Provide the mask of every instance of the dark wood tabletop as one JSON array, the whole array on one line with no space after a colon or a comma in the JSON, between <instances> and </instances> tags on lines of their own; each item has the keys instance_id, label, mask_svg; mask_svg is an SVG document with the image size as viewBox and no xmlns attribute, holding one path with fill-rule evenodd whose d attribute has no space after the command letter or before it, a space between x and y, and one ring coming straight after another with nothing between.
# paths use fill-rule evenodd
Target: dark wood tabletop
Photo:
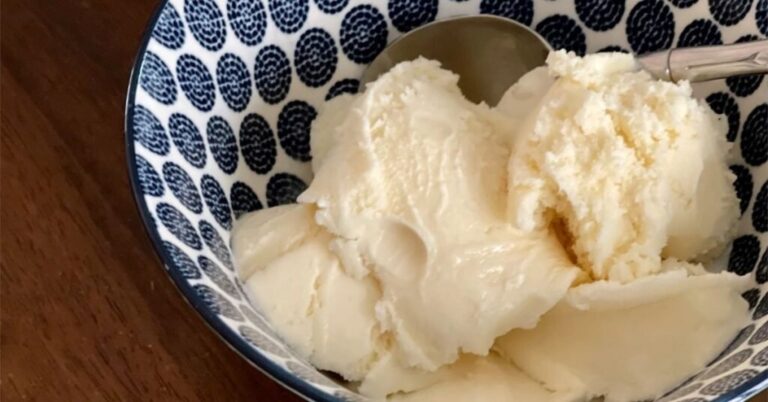
<instances>
[{"instance_id":1,"label":"dark wood tabletop","mask_svg":"<svg viewBox=\"0 0 768 402\"><path fill-rule=\"evenodd\" d=\"M1 79L0 226L2 235L1 312L0 394L3 401L290 401L298 399L249 365L208 329L170 282L152 249L134 205L126 171L123 131L124 102L131 66L145 26L159 0L3 0L1 7ZM768 401L763 395L756 400Z\"/></svg>"},{"instance_id":2,"label":"dark wood tabletop","mask_svg":"<svg viewBox=\"0 0 768 402\"><path fill-rule=\"evenodd\" d=\"M256 370L223 343L184 300L167 277L148 240L133 201L126 171L123 129L123 111L130 70L145 26L159 0L3 0L1 6L2 82L0 111L2 115L0 162L1 184L2 273L0 278L2 301L1 400L6 401L288 401L300 400Z\"/></svg>"}]
</instances>

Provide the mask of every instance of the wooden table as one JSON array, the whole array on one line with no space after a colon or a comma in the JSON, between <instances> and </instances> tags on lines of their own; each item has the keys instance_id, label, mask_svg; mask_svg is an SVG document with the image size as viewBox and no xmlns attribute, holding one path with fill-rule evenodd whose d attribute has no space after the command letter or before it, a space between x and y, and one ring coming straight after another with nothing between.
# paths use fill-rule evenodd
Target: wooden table
<instances>
[{"instance_id":1,"label":"wooden table","mask_svg":"<svg viewBox=\"0 0 768 402\"><path fill-rule=\"evenodd\" d=\"M288 401L299 399L262 375L222 343L183 300L167 278L145 234L130 193L123 144L123 106L130 70L144 27L158 0L3 0L2 5L2 100L1 167L2 272L0 282L2 298L1 375L3 401Z\"/></svg>"}]
</instances>

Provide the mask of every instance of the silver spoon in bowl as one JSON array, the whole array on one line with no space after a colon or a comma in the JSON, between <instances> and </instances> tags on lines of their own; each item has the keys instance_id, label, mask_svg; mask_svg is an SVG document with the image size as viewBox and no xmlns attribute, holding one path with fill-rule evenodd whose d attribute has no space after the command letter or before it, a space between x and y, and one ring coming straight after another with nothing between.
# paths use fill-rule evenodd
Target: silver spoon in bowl
<instances>
[{"instance_id":1,"label":"silver spoon in bowl","mask_svg":"<svg viewBox=\"0 0 768 402\"><path fill-rule=\"evenodd\" d=\"M528 71L544 64L548 53L552 50L548 43L533 30L513 20L490 15L480 15L454 18L433 22L406 33L386 47L367 68L360 82L364 84L372 81L401 61L412 60L420 56L440 61L442 66L460 75L459 85L466 97L473 102L483 101L494 106L507 89ZM748 74L768 74L768 39L741 44L670 49L637 57L639 64L652 75L659 79L673 81L685 80L697 82Z\"/></svg>"}]
</instances>

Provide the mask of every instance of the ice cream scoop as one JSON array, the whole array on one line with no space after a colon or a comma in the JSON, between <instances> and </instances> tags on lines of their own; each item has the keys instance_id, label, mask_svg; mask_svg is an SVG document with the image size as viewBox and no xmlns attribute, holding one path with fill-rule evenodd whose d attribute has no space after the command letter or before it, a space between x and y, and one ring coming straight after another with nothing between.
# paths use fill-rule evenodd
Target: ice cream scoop
<instances>
[{"instance_id":1,"label":"ice cream scoop","mask_svg":"<svg viewBox=\"0 0 768 402\"><path fill-rule=\"evenodd\" d=\"M546 40L530 28L513 20L490 15L481 15L447 19L427 24L400 37L383 50L364 72L362 79L363 83L371 82L400 62L414 59L420 56L440 62L443 67L458 74L461 78L459 85L464 95L473 102L483 101L494 106L507 89L533 68L544 64L548 53L551 49ZM638 64L656 78L675 82L682 80L697 82L748 74L768 74L768 39L754 42L728 45L670 49L637 57Z\"/></svg>"}]
</instances>

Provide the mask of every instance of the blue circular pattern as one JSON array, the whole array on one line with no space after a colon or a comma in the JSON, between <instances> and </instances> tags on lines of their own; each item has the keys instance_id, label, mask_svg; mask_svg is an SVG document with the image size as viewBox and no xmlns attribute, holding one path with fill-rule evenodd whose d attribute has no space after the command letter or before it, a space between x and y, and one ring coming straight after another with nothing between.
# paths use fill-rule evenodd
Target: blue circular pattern
<instances>
[{"instance_id":1,"label":"blue circular pattern","mask_svg":"<svg viewBox=\"0 0 768 402\"><path fill-rule=\"evenodd\" d=\"M276 162L277 150L276 142L272 131L267 121L259 115L254 113L246 116L241 124L239 136L240 144L245 162L251 170L259 174L265 174L269 172Z\"/></svg>"},{"instance_id":2,"label":"blue circular pattern","mask_svg":"<svg viewBox=\"0 0 768 402\"><path fill-rule=\"evenodd\" d=\"M279 141L281 146L290 157L300 161L311 161L310 144L310 130L312 122L316 117L317 113L313 107L304 101L298 100L294 100L285 105L278 117L278 124L277 129Z\"/></svg>"},{"instance_id":3,"label":"blue circular pattern","mask_svg":"<svg viewBox=\"0 0 768 402\"><path fill-rule=\"evenodd\" d=\"M167 230L178 239L188 246L199 251L202 247L201 241L194 227L186 217L176 208L166 203L162 202L156 206L156 214L160 221Z\"/></svg>"},{"instance_id":4,"label":"blue circular pattern","mask_svg":"<svg viewBox=\"0 0 768 402\"><path fill-rule=\"evenodd\" d=\"M189 28L196 40L206 49L212 51L217 51L222 48L226 40L226 29L225 20L223 15L217 6L215 0L185 0L184 5L184 11Z\"/></svg>"},{"instance_id":5,"label":"blue circular pattern","mask_svg":"<svg viewBox=\"0 0 768 402\"><path fill-rule=\"evenodd\" d=\"M749 11L752 5L753 0L709 0L709 10L715 20L719 23L725 26L729 26L734 25L743 20L746 15Z\"/></svg>"},{"instance_id":6,"label":"blue circular pattern","mask_svg":"<svg viewBox=\"0 0 768 402\"><path fill-rule=\"evenodd\" d=\"M213 261L201 255L198 259L198 263L201 269L212 282L216 284L219 288L232 297L237 300L242 300L239 292L231 280L230 281L225 272Z\"/></svg>"},{"instance_id":7,"label":"blue circular pattern","mask_svg":"<svg viewBox=\"0 0 768 402\"><path fill-rule=\"evenodd\" d=\"M586 38L582 30L576 21L564 15L553 15L543 20L536 26L536 30L543 38L547 40L554 49L565 49L574 52L579 55L584 55L586 51Z\"/></svg>"},{"instance_id":8,"label":"blue circular pattern","mask_svg":"<svg viewBox=\"0 0 768 402\"><path fill-rule=\"evenodd\" d=\"M406 32L425 24L434 21L438 10L438 0L388 0L388 15L393 25L401 32Z\"/></svg>"},{"instance_id":9,"label":"blue circular pattern","mask_svg":"<svg viewBox=\"0 0 768 402\"><path fill-rule=\"evenodd\" d=\"M728 130L726 137L729 142L735 141L738 133L740 121L740 113L738 105L733 97L726 93L722 92L717 92L707 96L706 101L712 110L717 114L722 114L726 117L728 125Z\"/></svg>"},{"instance_id":10,"label":"blue circular pattern","mask_svg":"<svg viewBox=\"0 0 768 402\"><path fill-rule=\"evenodd\" d=\"M742 128L741 149L743 159L749 164L753 166L760 166L768 160L768 104L764 103L756 107L748 116Z\"/></svg>"},{"instance_id":11,"label":"blue circular pattern","mask_svg":"<svg viewBox=\"0 0 768 402\"><path fill-rule=\"evenodd\" d=\"M298 31L306 21L309 9L309 0L269 0L268 7L273 20L278 28L285 33L293 33Z\"/></svg>"},{"instance_id":12,"label":"blue circular pattern","mask_svg":"<svg viewBox=\"0 0 768 402\"><path fill-rule=\"evenodd\" d=\"M762 186L755 199L752 214L752 223L755 230L762 233L768 232L768 180Z\"/></svg>"},{"instance_id":13,"label":"blue circular pattern","mask_svg":"<svg viewBox=\"0 0 768 402\"><path fill-rule=\"evenodd\" d=\"M359 80L353 79L343 79L333 84L326 95L325 100L327 101L332 99L342 94L357 94L360 84Z\"/></svg>"},{"instance_id":14,"label":"blue circular pattern","mask_svg":"<svg viewBox=\"0 0 768 402\"><path fill-rule=\"evenodd\" d=\"M232 219L230 206L225 193L217 180L210 175L204 174L201 180L201 187L203 198L211 213L220 226L229 231L232 227Z\"/></svg>"},{"instance_id":15,"label":"blue circular pattern","mask_svg":"<svg viewBox=\"0 0 768 402\"><path fill-rule=\"evenodd\" d=\"M202 276L197 266L191 258L177 246L170 242L164 240L163 247L168 254L178 270L185 279L198 279Z\"/></svg>"},{"instance_id":16,"label":"blue circular pattern","mask_svg":"<svg viewBox=\"0 0 768 402\"><path fill-rule=\"evenodd\" d=\"M255 85L257 90L264 101L270 104L276 104L283 100L287 95L290 88L291 80L291 70L288 58L283 50L274 45L268 45L261 49L257 55L254 69Z\"/></svg>"},{"instance_id":17,"label":"blue circular pattern","mask_svg":"<svg viewBox=\"0 0 768 402\"><path fill-rule=\"evenodd\" d=\"M753 180L749 169L740 165L733 165L729 168L736 177L736 179L733 184L736 194L739 199L740 212L743 215L746 211L750 203L753 191Z\"/></svg>"},{"instance_id":18,"label":"blue circular pattern","mask_svg":"<svg viewBox=\"0 0 768 402\"><path fill-rule=\"evenodd\" d=\"M288 354L280 346L260 332L248 326L243 325L239 327L239 331L240 335L253 345L274 355L285 358L288 358Z\"/></svg>"},{"instance_id":19,"label":"blue circular pattern","mask_svg":"<svg viewBox=\"0 0 768 402\"><path fill-rule=\"evenodd\" d=\"M755 16L756 24L760 32L764 35L768 36L768 0L758 0Z\"/></svg>"},{"instance_id":20,"label":"blue circular pattern","mask_svg":"<svg viewBox=\"0 0 768 402\"><path fill-rule=\"evenodd\" d=\"M698 2L698 0L669 0L673 5L679 8L688 8L692 6Z\"/></svg>"},{"instance_id":21,"label":"blue circular pattern","mask_svg":"<svg viewBox=\"0 0 768 402\"><path fill-rule=\"evenodd\" d=\"M152 37L165 47L176 50L182 47L185 41L185 29L181 17L169 1L164 7L162 12L159 17L156 25L152 33Z\"/></svg>"},{"instance_id":22,"label":"blue circular pattern","mask_svg":"<svg viewBox=\"0 0 768 402\"><path fill-rule=\"evenodd\" d=\"M348 4L348 0L314 0L320 10L328 14L335 14L339 12L345 8Z\"/></svg>"},{"instance_id":23,"label":"blue circular pattern","mask_svg":"<svg viewBox=\"0 0 768 402\"><path fill-rule=\"evenodd\" d=\"M612 29L620 22L625 10L625 0L575 0L575 9L580 20L589 28L596 31L606 31Z\"/></svg>"},{"instance_id":24,"label":"blue circular pattern","mask_svg":"<svg viewBox=\"0 0 768 402\"><path fill-rule=\"evenodd\" d=\"M194 182L184 169L172 162L168 161L163 166L162 171L166 182L170 190L183 206L192 212L198 214L202 212L202 202L200 194Z\"/></svg>"},{"instance_id":25,"label":"blue circular pattern","mask_svg":"<svg viewBox=\"0 0 768 402\"><path fill-rule=\"evenodd\" d=\"M765 316L768 312L768 291L762 298L755 309L753 313L752 319L757 320Z\"/></svg>"},{"instance_id":26,"label":"blue circular pattern","mask_svg":"<svg viewBox=\"0 0 768 402\"><path fill-rule=\"evenodd\" d=\"M750 362L752 364L758 366L764 366L768 365L768 349L763 349L754 356Z\"/></svg>"},{"instance_id":27,"label":"blue circular pattern","mask_svg":"<svg viewBox=\"0 0 768 402\"><path fill-rule=\"evenodd\" d=\"M184 158L188 162L194 167L201 168L205 166L207 157L203 138L195 124L189 118L179 113L175 113L170 116L169 123L169 130L172 141Z\"/></svg>"},{"instance_id":28,"label":"blue circular pattern","mask_svg":"<svg viewBox=\"0 0 768 402\"><path fill-rule=\"evenodd\" d=\"M207 139L213 158L222 171L228 174L233 174L236 170L239 159L237 141L234 132L226 120L219 116L213 116L208 122L206 131L207 135Z\"/></svg>"},{"instance_id":29,"label":"blue circular pattern","mask_svg":"<svg viewBox=\"0 0 768 402\"><path fill-rule=\"evenodd\" d=\"M515 20L526 25L530 25L533 19L534 11L534 7L533 0L481 0L480 7L480 12L483 14L491 14Z\"/></svg>"},{"instance_id":30,"label":"blue circular pattern","mask_svg":"<svg viewBox=\"0 0 768 402\"><path fill-rule=\"evenodd\" d=\"M202 302L214 313L236 321L245 321L239 310L225 297L223 296L217 291L203 284L192 286Z\"/></svg>"},{"instance_id":31,"label":"blue circular pattern","mask_svg":"<svg viewBox=\"0 0 768 402\"><path fill-rule=\"evenodd\" d=\"M139 82L140 86L153 98L159 102L166 105L171 105L176 102L177 96L177 88L172 73L166 64L158 56L151 52L147 52L143 61L141 71Z\"/></svg>"},{"instance_id":32,"label":"blue circular pattern","mask_svg":"<svg viewBox=\"0 0 768 402\"><path fill-rule=\"evenodd\" d=\"M755 377L758 373L756 370L748 369L735 372L727 375L713 382L701 389L700 393L704 395L720 395L729 391L735 388L749 380Z\"/></svg>"},{"instance_id":33,"label":"blue circular pattern","mask_svg":"<svg viewBox=\"0 0 768 402\"><path fill-rule=\"evenodd\" d=\"M271 177L267 185L267 203L269 207L295 203L298 196L306 190L307 186L301 179L296 176L289 173L278 173Z\"/></svg>"},{"instance_id":34,"label":"blue circular pattern","mask_svg":"<svg viewBox=\"0 0 768 402\"><path fill-rule=\"evenodd\" d=\"M143 147L156 154L163 156L168 154L170 150L170 144L164 128L159 120L148 109L140 105L136 105L133 112L132 123L135 138Z\"/></svg>"},{"instance_id":35,"label":"blue circular pattern","mask_svg":"<svg viewBox=\"0 0 768 402\"><path fill-rule=\"evenodd\" d=\"M136 158L137 176L143 195L158 197L164 195L164 191L163 182L159 175L147 160L142 157L137 155Z\"/></svg>"},{"instance_id":36,"label":"blue circular pattern","mask_svg":"<svg viewBox=\"0 0 768 402\"><path fill-rule=\"evenodd\" d=\"M294 60L297 74L302 82L310 87L319 87L327 83L332 77L336 69L337 63L337 49L334 41L330 34L321 28L311 28L302 33L298 41L294 54Z\"/></svg>"},{"instance_id":37,"label":"blue circular pattern","mask_svg":"<svg viewBox=\"0 0 768 402\"><path fill-rule=\"evenodd\" d=\"M731 92L737 96L744 97L748 96L755 92L762 83L764 76L760 74L753 75L730 77L726 79L726 83ZM759 37L755 35L746 35L739 38L735 43L743 43L755 41L759 39Z\"/></svg>"},{"instance_id":38,"label":"blue circular pattern","mask_svg":"<svg viewBox=\"0 0 768 402\"><path fill-rule=\"evenodd\" d=\"M626 25L626 31L627 39L633 51L637 54L641 54L669 48L672 44L674 38L675 28L675 23L674 16L669 7L660 0L641 0L632 9L629 14Z\"/></svg>"},{"instance_id":39,"label":"blue circular pattern","mask_svg":"<svg viewBox=\"0 0 768 402\"><path fill-rule=\"evenodd\" d=\"M742 296L748 303L749 307L749 311L755 308L759 300L760 296L760 289L754 288L743 293ZM764 272L762 275L763 282L760 282L761 279L757 279L757 275L761 275L758 267L756 274L756 278L759 283L763 283L768 280L768 272Z\"/></svg>"},{"instance_id":40,"label":"blue circular pattern","mask_svg":"<svg viewBox=\"0 0 768 402\"><path fill-rule=\"evenodd\" d=\"M249 72L245 63L237 56L230 53L225 53L219 60L216 71L218 85L223 99L231 109L237 112L243 111L249 103L252 93L252 86Z\"/></svg>"},{"instance_id":41,"label":"blue circular pattern","mask_svg":"<svg viewBox=\"0 0 768 402\"><path fill-rule=\"evenodd\" d=\"M761 279L763 280L760 284L768 282L768 247L764 252L756 270L758 274L763 273L758 281ZM759 288L758 290L758 296L759 294ZM752 305L750 304L752 308Z\"/></svg>"},{"instance_id":42,"label":"blue circular pattern","mask_svg":"<svg viewBox=\"0 0 768 402\"><path fill-rule=\"evenodd\" d=\"M234 268L231 258L231 254L229 249L214 226L205 220L201 220L198 225L200 233L206 245L212 252L217 259L227 268L231 271L235 269Z\"/></svg>"},{"instance_id":43,"label":"blue circular pattern","mask_svg":"<svg viewBox=\"0 0 768 402\"><path fill-rule=\"evenodd\" d=\"M628 50L620 46L616 45L612 45L604 47L599 50L598 49L598 53L612 53L616 52L625 53L630 53Z\"/></svg>"},{"instance_id":44,"label":"blue circular pattern","mask_svg":"<svg viewBox=\"0 0 768 402\"><path fill-rule=\"evenodd\" d=\"M188 54L184 54L178 58L176 69L179 82L182 90L193 106L202 111L206 112L211 110L215 104L216 94L216 90L213 78L208 70L201 60L194 56Z\"/></svg>"},{"instance_id":45,"label":"blue circular pattern","mask_svg":"<svg viewBox=\"0 0 768 402\"><path fill-rule=\"evenodd\" d=\"M261 0L227 0L226 8L230 25L237 38L243 43L249 46L253 46L259 44L262 40L266 32L267 24L267 19L266 12Z\"/></svg>"},{"instance_id":46,"label":"blue circular pattern","mask_svg":"<svg viewBox=\"0 0 768 402\"><path fill-rule=\"evenodd\" d=\"M760 251L760 243L757 237L753 235L742 235L734 240L732 246L728 261L728 271L741 275L747 275L753 271L758 260Z\"/></svg>"},{"instance_id":47,"label":"blue circular pattern","mask_svg":"<svg viewBox=\"0 0 768 402\"><path fill-rule=\"evenodd\" d=\"M692 22L683 29L678 40L678 47L689 47L713 45L718 45L723 43L722 36L718 27L716 24L709 20L703 19L697 19Z\"/></svg>"},{"instance_id":48,"label":"blue circular pattern","mask_svg":"<svg viewBox=\"0 0 768 402\"><path fill-rule=\"evenodd\" d=\"M247 213L263 209L263 206L257 195L247 184L238 181L234 183L231 189L230 196L233 211L235 215L236 219Z\"/></svg>"},{"instance_id":49,"label":"blue circular pattern","mask_svg":"<svg viewBox=\"0 0 768 402\"><path fill-rule=\"evenodd\" d=\"M370 5L365 4L353 7L344 17L341 24L340 41L342 50L347 57L354 62L360 64L367 64L373 61L378 54L385 48L388 40L388 30L387 23L384 17L378 9Z\"/></svg>"}]
</instances>

